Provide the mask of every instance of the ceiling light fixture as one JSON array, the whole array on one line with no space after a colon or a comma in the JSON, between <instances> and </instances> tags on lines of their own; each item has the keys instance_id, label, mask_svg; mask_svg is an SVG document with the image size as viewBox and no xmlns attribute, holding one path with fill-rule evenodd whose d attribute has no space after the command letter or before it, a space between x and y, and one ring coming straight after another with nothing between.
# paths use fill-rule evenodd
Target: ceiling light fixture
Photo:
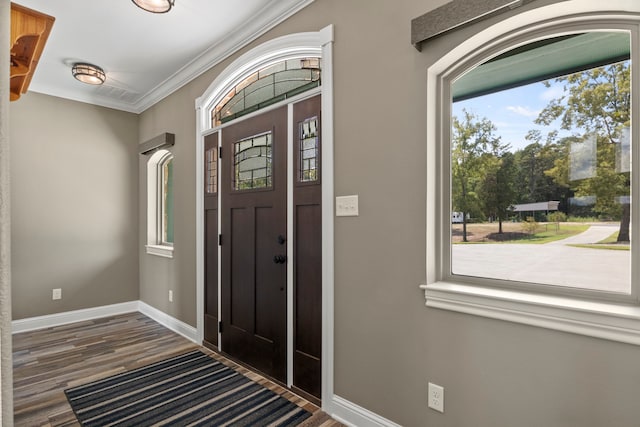
<instances>
[{"instance_id":1,"label":"ceiling light fixture","mask_svg":"<svg viewBox=\"0 0 640 427\"><path fill-rule=\"evenodd\" d=\"M93 85L100 85L104 83L106 79L106 75L102 68L91 64L85 63L74 63L72 69L72 73L74 77L81 82Z\"/></svg>"},{"instance_id":2,"label":"ceiling light fixture","mask_svg":"<svg viewBox=\"0 0 640 427\"><path fill-rule=\"evenodd\" d=\"M174 4L175 0L132 0L134 4L146 11L154 13L165 13L171 10Z\"/></svg>"}]
</instances>

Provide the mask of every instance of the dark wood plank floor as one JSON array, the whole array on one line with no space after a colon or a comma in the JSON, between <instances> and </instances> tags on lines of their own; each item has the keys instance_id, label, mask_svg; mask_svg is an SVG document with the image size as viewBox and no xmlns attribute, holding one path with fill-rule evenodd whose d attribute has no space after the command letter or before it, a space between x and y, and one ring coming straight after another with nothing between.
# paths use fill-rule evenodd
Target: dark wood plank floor
<instances>
[{"instance_id":1,"label":"dark wood plank floor","mask_svg":"<svg viewBox=\"0 0 640 427\"><path fill-rule=\"evenodd\" d=\"M140 313L121 315L17 334L13 335L14 365L14 413L16 426L79 426L64 394L64 389L89 382L171 357L197 348L217 359L270 389L312 412L313 416L304 423L303 427L337 427L342 425L329 417L314 405L283 388L215 353L176 334Z\"/></svg>"}]
</instances>

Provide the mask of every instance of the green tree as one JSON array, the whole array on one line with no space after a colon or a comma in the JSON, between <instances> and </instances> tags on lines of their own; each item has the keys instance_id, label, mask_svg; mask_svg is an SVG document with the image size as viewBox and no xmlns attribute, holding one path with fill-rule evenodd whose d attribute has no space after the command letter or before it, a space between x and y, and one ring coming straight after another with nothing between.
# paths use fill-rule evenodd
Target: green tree
<instances>
[{"instance_id":1,"label":"green tree","mask_svg":"<svg viewBox=\"0 0 640 427\"><path fill-rule=\"evenodd\" d=\"M486 161L484 178L482 182L481 193L485 214L498 220L499 224L499 234L503 233L502 223L508 216L518 196L516 185L516 177L517 171L515 161L515 157L513 153L506 151L499 157L493 155Z\"/></svg>"},{"instance_id":2,"label":"green tree","mask_svg":"<svg viewBox=\"0 0 640 427\"><path fill-rule=\"evenodd\" d=\"M517 170L516 183L518 194L518 203L530 203L554 200L560 201L565 205L570 193L567 186L561 186L550 176L545 172L554 167L556 160L566 156L562 141L554 142L557 133L553 132L544 142L540 131L530 131L526 138L531 143L515 153L515 161Z\"/></svg>"},{"instance_id":3,"label":"green tree","mask_svg":"<svg viewBox=\"0 0 640 427\"><path fill-rule=\"evenodd\" d=\"M496 153L501 153L500 137L495 136L496 128L492 122L485 118L481 119L463 109L463 117L460 119L454 116L452 126L451 164L452 170L452 203L453 211L461 212L463 219L463 241L467 242L467 214L482 214L482 204L478 192L488 163Z\"/></svg>"},{"instance_id":4,"label":"green tree","mask_svg":"<svg viewBox=\"0 0 640 427\"><path fill-rule=\"evenodd\" d=\"M620 218L620 228L618 241L629 241L630 203L629 205L630 181L628 167L621 172L616 167L616 151L620 150L625 127L630 127L630 61L624 61L617 63L591 69L555 79L556 82L564 85L563 95L551 101L540 114L536 120L537 124L549 125L554 121L560 118L564 130L580 130L585 135L595 135L597 159L595 173L588 177L579 179L572 179L569 169L571 158L571 150L567 150L568 156L563 160L556 159L553 167L549 169L547 175L555 178L557 184L570 186L577 196L595 196L596 203L593 209L603 215ZM580 139L574 139L571 144L580 144ZM545 82L548 88L551 83Z\"/></svg>"}]
</instances>

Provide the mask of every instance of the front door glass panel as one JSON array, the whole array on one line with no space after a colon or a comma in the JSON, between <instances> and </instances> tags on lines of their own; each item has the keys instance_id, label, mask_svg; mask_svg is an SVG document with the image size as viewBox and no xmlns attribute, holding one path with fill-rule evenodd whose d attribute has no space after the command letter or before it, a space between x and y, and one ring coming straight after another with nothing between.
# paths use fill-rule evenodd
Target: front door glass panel
<instances>
[{"instance_id":1,"label":"front door glass panel","mask_svg":"<svg viewBox=\"0 0 640 427\"><path fill-rule=\"evenodd\" d=\"M263 189L272 187L272 132L265 133L241 140L234 143L234 190Z\"/></svg>"}]
</instances>

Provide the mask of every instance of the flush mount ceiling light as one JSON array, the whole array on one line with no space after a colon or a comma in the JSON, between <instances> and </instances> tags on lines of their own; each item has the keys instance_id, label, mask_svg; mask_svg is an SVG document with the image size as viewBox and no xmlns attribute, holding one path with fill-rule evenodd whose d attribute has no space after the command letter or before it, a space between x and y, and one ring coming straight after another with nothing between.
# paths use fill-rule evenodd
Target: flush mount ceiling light
<instances>
[{"instance_id":1,"label":"flush mount ceiling light","mask_svg":"<svg viewBox=\"0 0 640 427\"><path fill-rule=\"evenodd\" d=\"M80 81L84 83L95 85L100 85L104 83L106 79L106 76L102 68L91 64L85 63L75 63L72 68L72 73L75 78Z\"/></svg>"},{"instance_id":2,"label":"flush mount ceiling light","mask_svg":"<svg viewBox=\"0 0 640 427\"><path fill-rule=\"evenodd\" d=\"M132 0L134 4L146 11L154 13L165 13L169 11L173 7L175 0Z\"/></svg>"}]
</instances>

